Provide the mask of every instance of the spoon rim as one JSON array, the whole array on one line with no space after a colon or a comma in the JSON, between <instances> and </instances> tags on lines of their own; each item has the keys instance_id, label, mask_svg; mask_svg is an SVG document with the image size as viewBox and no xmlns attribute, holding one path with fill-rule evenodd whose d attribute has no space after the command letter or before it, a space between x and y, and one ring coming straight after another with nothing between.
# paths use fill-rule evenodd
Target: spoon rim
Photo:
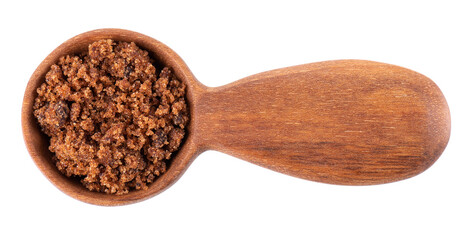
<instances>
[{"instance_id":1,"label":"spoon rim","mask_svg":"<svg viewBox=\"0 0 471 240\"><path fill-rule=\"evenodd\" d=\"M194 125L194 99L203 92L204 86L196 79L183 60L171 49L159 41L146 35L128 30L111 28L88 31L75 36L64 42L51 52L38 66L29 79L24 95L21 113L21 122L24 141L30 155L36 165L47 179L61 191L78 200L95 205L113 206L129 204L139 202L154 196L165 190L178 180L201 151L196 143L192 129ZM33 105L37 94L36 90L45 80L45 76L52 65L57 63L60 57L70 54L77 54L86 51L88 45L102 39L111 39L118 41L134 42L142 49L146 50L152 58L156 61L155 65L159 64L170 67L178 78L185 83L187 87L186 96L190 111L190 121L187 127L186 138L178 151L172 158L166 172L160 176L153 182L149 184L147 190L131 190L128 194L118 195L91 191L86 188L76 179L67 177L58 170L52 158L53 154L48 150L49 138L41 130L39 125L33 115Z\"/></svg>"}]
</instances>

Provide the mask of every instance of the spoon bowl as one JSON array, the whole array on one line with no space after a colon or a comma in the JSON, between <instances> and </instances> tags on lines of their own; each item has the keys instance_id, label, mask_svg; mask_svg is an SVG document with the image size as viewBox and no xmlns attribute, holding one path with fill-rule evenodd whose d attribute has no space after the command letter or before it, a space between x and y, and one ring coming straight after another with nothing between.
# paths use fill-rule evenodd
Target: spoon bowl
<instances>
[{"instance_id":1,"label":"spoon bowl","mask_svg":"<svg viewBox=\"0 0 471 240\"><path fill-rule=\"evenodd\" d=\"M175 182L186 169L197 155L198 150L194 143L192 127L193 123L192 118L189 124L187 137L181 148L173 158L166 173L160 177L144 191L133 191L124 195L113 195L90 191L83 186L78 179L66 177L56 167L52 159L53 154L48 150L49 144L49 139L41 130L33 114L33 108L34 100L37 96L36 89L44 82L45 76L53 64L57 63L60 57L72 54L79 54L87 50L89 44L102 39L113 39L117 41L135 42L141 48L147 50L157 66L167 66L171 68L176 76L187 85L187 98L191 117L195 97L205 88L195 78L181 58L169 48L155 39L135 32L118 29L102 29L84 33L66 41L49 54L37 68L30 79L25 92L22 110L22 123L24 139L29 152L37 166L52 183L65 193L81 201L99 205L122 205L144 200L161 192Z\"/></svg>"},{"instance_id":2,"label":"spoon bowl","mask_svg":"<svg viewBox=\"0 0 471 240\"><path fill-rule=\"evenodd\" d=\"M211 88L202 85L194 76L181 58L167 46L152 38L139 33L118 29L101 29L81 34L64 42L43 60L31 77L25 92L22 109L22 125L25 144L33 160L46 177L63 192L79 200L96 205L122 205L141 201L156 195L175 183L198 155L208 149L224 152L266 168L297 177L319 182L348 185L365 185L386 183L405 179L421 173L435 162L446 147L450 132L450 118L447 104L438 87L428 78L411 70L388 64L359 60L340 60L307 64L260 73L221 87ZM33 115L33 106L37 88L42 84L51 65L55 64L63 55L83 53L91 43L103 39L132 42L148 52L156 62L157 68L168 66L187 87L186 99L191 113L186 138L177 154L173 156L167 171L145 190L135 190L123 195L114 195L90 191L80 184L79 179L66 177L57 169L52 159L52 153L48 150L49 138L41 132L39 125Z\"/></svg>"}]
</instances>

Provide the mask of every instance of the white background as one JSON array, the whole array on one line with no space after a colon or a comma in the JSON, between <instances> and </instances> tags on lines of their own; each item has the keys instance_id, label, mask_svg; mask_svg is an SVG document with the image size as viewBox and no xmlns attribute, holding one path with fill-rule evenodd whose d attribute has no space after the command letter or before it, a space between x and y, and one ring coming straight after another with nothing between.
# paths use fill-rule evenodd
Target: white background
<instances>
[{"instance_id":1,"label":"white background","mask_svg":"<svg viewBox=\"0 0 471 240\"><path fill-rule=\"evenodd\" d=\"M471 92L471 8L463 1L323 1L243 2L225 3L217 1L162 2L114 1L78 1L38 2L5 1L0 2L0 25L1 110L0 211L0 239L97 239L219 239L471 239L471 159L470 154ZM439 160L429 169L417 177L385 185L358 187L337 186L305 181L274 172L217 152L206 152L199 156L180 180L167 191L147 201L122 207L103 207L86 204L71 198L54 187L35 166L24 146L20 122L20 112L23 95L28 79L40 62L56 47L64 41L82 32L105 27L123 28L143 33L164 42L182 57L199 80L207 86L219 86L262 71L304 63L335 59L367 59L403 66L421 73L434 80L446 96L452 114L452 133L449 145Z\"/></svg>"}]
</instances>

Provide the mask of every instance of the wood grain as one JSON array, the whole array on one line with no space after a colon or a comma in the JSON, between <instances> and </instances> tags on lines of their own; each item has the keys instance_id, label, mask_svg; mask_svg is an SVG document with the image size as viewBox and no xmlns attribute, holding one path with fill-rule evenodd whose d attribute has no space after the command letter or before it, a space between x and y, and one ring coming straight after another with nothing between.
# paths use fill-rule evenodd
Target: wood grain
<instances>
[{"instance_id":1,"label":"wood grain","mask_svg":"<svg viewBox=\"0 0 471 240\"><path fill-rule=\"evenodd\" d=\"M225 152L261 166L294 176L321 182L351 185L377 184L395 181L413 176L425 170L437 159L447 144L450 128L448 108L443 95L431 80L410 70L395 66L376 62L353 60L345 60L309 64L271 71L249 77L224 87L210 89L195 103L197 123L195 127L196 137L205 148Z\"/></svg>"},{"instance_id":2,"label":"wood grain","mask_svg":"<svg viewBox=\"0 0 471 240\"><path fill-rule=\"evenodd\" d=\"M209 88L201 84L193 75L182 59L168 47L154 39L139 33L118 29L101 29L81 34L61 44L40 64L29 80L24 97L22 111L22 125L25 144L33 160L46 177L60 190L78 200L99 205L120 205L138 202L156 195L175 183L201 152L211 149L227 153L261 166L297 177L320 182L349 185L379 184L400 180L419 174L433 164L445 148L450 134L450 115L445 99L436 85L428 78L411 70L387 64L360 60L343 60L314 63L275 70L257 74L218 88ZM186 139L182 147L172 160L166 173L161 176L144 191L134 191L120 196L91 192L81 185L77 179L67 178L57 170L48 149L49 140L42 132L32 113L37 88L43 81L47 71L61 56L82 52L91 42L109 38L120 41L134 42L149 53L158 67L169 66L180 80L187 85L187 98L191 116Z\"/></svg>"}]
</instances>

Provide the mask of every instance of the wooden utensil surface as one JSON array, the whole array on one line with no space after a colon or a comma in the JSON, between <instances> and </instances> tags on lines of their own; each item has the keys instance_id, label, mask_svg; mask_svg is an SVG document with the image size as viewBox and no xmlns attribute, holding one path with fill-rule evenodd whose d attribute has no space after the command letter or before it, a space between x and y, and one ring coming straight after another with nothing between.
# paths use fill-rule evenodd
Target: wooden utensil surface
<instances>
[{"instance_id":1,"label":"wooden utensil surface","mask_svg":"<svg viewBox=\"0 0 471 240\"><path fill-rule=\"evenodd\" d=\"M353 60L344 60L309 64L276 70L252 76L226 86L209 90L201 95L195 103L195 137L201 145L236 156L262 166L294 176L316 181L339 184L357 185L385 183L402 179L418 174L427 168L438 158L448 141L449 129L448 107L439 89L427 78L417 73L400 67L376 62Z\"/></svg>"},{"instance_id":2,"label":"wooden utensil surface","mask_svg":"<svg viewBox=\"0 0 471 240\"><path fill-rule=\"evenodd\" d=\"M28 150L35 163L48 179L62 191L79 200L98 205L122 205L144 200L161 192L176 182L199 154L210 149L224 152L264 167L297 177L320 182L349 185L362 185L386 183L403 179L419 174L432 165L444 150L450 136L450 116L446 101L439 89L430 79L411 70L388 64L359 60L339 60L307 64L260 73L221 87L211 88L204 86L196 79L183 61L175 52L155 39L135 32L118 29L101 29L81 34L65 42L52 52L38 67L31 77L25 92L22 111L22 123L24 139ZM191 118L186 139L182 147L172 160L166 173L159 177L147 190L135 191L119 196L87 191L76 179L66 177L59 172L52 161L52 153L48 151L49 140L41 131L31 112L37 88L44 80L44 76L52 64L56 63L60 56L83 52L91 42L108 38L120 41L134 42L139 46L147 50L158 66L169 66L187 86L187 98L190 109Z\"/></svg>"}]
</instances>

